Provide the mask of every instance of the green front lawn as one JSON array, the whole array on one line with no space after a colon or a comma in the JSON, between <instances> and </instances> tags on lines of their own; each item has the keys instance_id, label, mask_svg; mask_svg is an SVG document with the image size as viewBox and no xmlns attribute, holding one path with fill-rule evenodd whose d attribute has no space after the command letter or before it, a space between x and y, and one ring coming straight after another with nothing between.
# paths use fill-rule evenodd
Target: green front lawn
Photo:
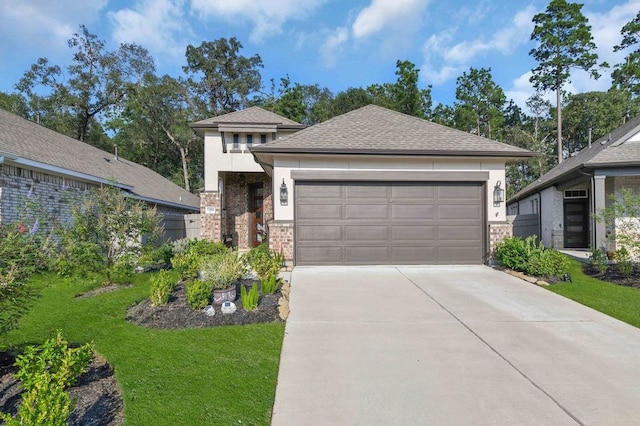
<instances>
[{"instance_id":1,"label":"green front lawn","mask_svg":"<svg viewBox=\"0 0 640 426\"><path fill-rule=\"evenodd\" d=\"M60 329L68 341L78 343L94 341L96 351L104 355L114 368L125 402L126 425L269 424L274 399L279 359L285 324L278 323L182 330L162 330L146 329L129 323L124 319L128 306L149 296L149 273L137 276L133 287L78 300L75 295L88 291L91 285L60 279L51 275L33 278L43 288L42 295L22 319L19 328L0 338L0 350L28 343L40 343Z\"/></svg>"},{"instance_id":2,"label":"green front lawn","mask_svg":"<svg viewBox=\"0 0 640 426\"><path fill-rule=\"evenodd\" d=\"M625 322L640 328L640 289L625 287L605 282L586 275L582 272L582 264L575 260L571 260L570 273L574 282L566 282L545 287L549 290Z\"/></svg>"}]
</instances>

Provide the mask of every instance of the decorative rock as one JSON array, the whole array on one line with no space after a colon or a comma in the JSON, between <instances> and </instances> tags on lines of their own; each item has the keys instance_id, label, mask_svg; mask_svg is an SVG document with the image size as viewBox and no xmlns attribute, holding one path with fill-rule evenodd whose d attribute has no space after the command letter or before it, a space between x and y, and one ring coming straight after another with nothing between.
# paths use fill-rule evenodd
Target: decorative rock
<instances>
[{"instance_id":1,"label":"decorative rock","mask_svg":"<svg viewBox=\"0 0 640 426\"><path fill-rule=\"evenodd\" d=\"M545 281L541 280L540 280L535 283L539 286L549 286L549 283Z\"/></svg>"},{"instance_id":2,"label":"decorative rock","mask_svg":"<svg viewBox=\"0 0 640 426\"><path fill-rule=\"evenodd\" d=\"M539 280L535 277L525 276L524 279L525 280L528 282L533 283L535 283Z\"/></svg>"},{"instance_id":3,"label":"decorative rock","mask_svg":"<svg viewBox=\"0 0 640 426\"><path fill-rule=\"evenodd\" d=\"M290 290L290 286L289 282L285 282L282 286L281 289L281 293L285 299L289 300Z\"/></svg>"},{"instance_id":4,"label":"decorative rock","mask_svg":"<svg viewBox=\"0 0 640 426\"><path fill-rule=\"evenodd\" d=\"M237 308L235 304L234 303L229 301L225 301L222 305L221 310L223 314L231 314L235 312L236 312Z\"/></svg>"},{"instance_id":5,"label":"decorative rock","mask_svg":"<svg viewBox=\"0 0 640 426\"><path fill-rule=\"evenodd\" d=\"M207 305L203 310L204 314L208 316L214 316L215 314L215 310L213 306L211 305Z\"/></svg>"},{"instance_id":6,"label":"decorative rock","mask_svg":"<svg viewBox=\"0 0 640 426\"><path fill-rule=\"evenodd\" d=\"M282 320L286 320L287 319L290 312L289 305L289 303L287 299L283 297L281 297L278 302L278 305L279 315Z\"/></svg>"}]
</instances>

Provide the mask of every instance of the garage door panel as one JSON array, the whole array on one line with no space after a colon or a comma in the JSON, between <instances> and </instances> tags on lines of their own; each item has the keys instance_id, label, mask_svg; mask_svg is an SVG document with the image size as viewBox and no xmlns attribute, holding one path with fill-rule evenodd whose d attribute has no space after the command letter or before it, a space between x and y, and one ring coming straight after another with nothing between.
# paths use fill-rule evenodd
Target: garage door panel
<instances>
[{"instance_id":1,"label":"garage door panel","mask_svg":"<svg viewBox=\"0 0 640 426\"><path fill-rule=\"evenodd\" d=\"M394 220L408 219L415 220L432 220L435 216L436 210L436 206L432 205L401 204L393 204L391 207L391 215Z\"/></svg>"},{"instance_id":2,"label":"garage door panel","mask_svg":"<svg viewBox=\"0 0 640 426\"><path fill-rule=\"evenodd\" d=\"M297 247L296 252L296 262L309 265L322 264L343 264L343 254L341 246L315 246L309 247L303 246L301 247Z\"/></svg>"},{"instance_id":3,"label":"garage door panel","mask_svg":"<svg viewBox=\"0 0 640 426\"><path fill-rule=\"evenodd\" d=\"M300 265L345 264L476 264L482 263L485 226L483 185L478 183L414 182L323 182L316 187L313 183L296 186L296 195L302 192L306 194L302 200L296 199L295 211L296 227L295 231L296 263ZM324 198L315 193L319 188L325 194Z\"/></svg>"},{"instance_id":4,"label":"garage door panel","mask_svg":"<svg viewBox=\"0 0 640 426\"><path fill-rule=\"evenodd\" d=\"M378 185L360 184L362 185L346 186L345 189L345 193L347 200L352 201L352 200L365 199L369 201L379 199L386 202L387 198L388 200L387 188L382 188Z\"/></svg>"},{"instance_id":5,"label":"garage door panel","mask_svg":"<svg viewBox=\"0 0 640 426\"><path fill-rule=\"evenodd\" d=\"M463 208L459 206L438 206L438 217L442 220L459 220L467 222L470 221L474 221L479 224L480 222L477 211L473 206L467 206Z\"/></svg>"},{"instance_id":6,"label":"garage door panel","mask_svg":"<svg viewBox=\"0 0 640 426\"><path fill-rule=\"evenodd\" d=\"M403 241L413 241L417 240L430 241L434 241L436 234L436 227L433 225L392 225L392 238L394 242Z\"/></svg>"},{"instance_id":7,"label":"garage door panel","mask_svg":"<svg viewBox=\"0 0 640 426\"><path fill-rule=\"evenodd\" d=\"M350 220L363 220L378 219L376 220L385 219L388 217L388 208L386 203L384 204L365 204L347 205L345 212L345 219Z\"/></svg>"},{"instance_id":8,"label":"garage door panel","mask_svg":"<svg viewBox=\"0 0 640 426\"><path fill-rule=\"evenodd\" d=\"M368 246L349 246L345 247L345 259L347 264L387 264L389 259L388 248L374 245Z\"/></svg>"},{"instance_id":9,"label":"garage door panel","mask_svg":"<svg viewBox=\"0 0 640 426\"><path fill-rule=\"evenodd\" d=\"M388 239L389 227L386 225L345 225L346 235L346 242L369 241L377 241L386 242Z\"/></svg>"},{"instance_id":10,"label":"garage door panel","mask_svg":"<svg viewBox=\"0 0 640 426\"><path fill-rule=\"evenodd\" d=\"M477 241L481 236L481 230L479 226L439 226L437 232L438 236L438 240L444 243L448 241L453 243L462 241L469 242Z\"/></svg>"},{"instance_id":11,"label":"garage door panel","mask_svg":"<svg viewBox=\"0 0 640 426\"><path fill-rule=\"evenodd\" d=\"M403 262L411 262L416 264L425 263L434 263L434 260L437 259L437 247L413 246L403 246L401 247L392 247L391 250L392 263L397 264Z\"/></svg>"},{"instance_id":12,"label":"garage door panel","mask_svg":"<svg viewBox=\"0 0 640 426\"><path fill-rule=\"evenodd\" d=\"M326 219L333 220L339 220L342 216L342 204L301 204L297 206L298 210L298 215L302 218L303 221L308 220Z\"/></svg>"},{"instance_id":13,"label":"garage door panel","mask_svg":"<svg viewBox=\"0 0 640 426\"><path fill-rule=\"evenodd\" d=\"M420 185L401 185L397 186L393 186L391 189L391 200L399 200L406 199L413 200L418 199L427 201L436 199L436 187L432 186Z\"/></svg>"},{"instance_id":14,"label":"garage door panel","mask_svg":"<svg viewBox=\"0 0 640 426\"><path fill-rule=\"evenodd\" d=\"M339 244L342 240L342 227L339 225L300 225L298 229L298 233L297 237L299 242L303 243L307 241L334 241Z\"/></svg>"},{"instance_id":15,"label":"garage door panel","mask_svg":"<svg viewBox=\"0 0 640 426\"><path fill-rule=\"evenodd\" d=\"M297 191L296 196L299 201L305 201L306 199L329 198L342 199L342 189L340 186L323 184L299 184L297 187Z\"/></svg>"}]
</instances>

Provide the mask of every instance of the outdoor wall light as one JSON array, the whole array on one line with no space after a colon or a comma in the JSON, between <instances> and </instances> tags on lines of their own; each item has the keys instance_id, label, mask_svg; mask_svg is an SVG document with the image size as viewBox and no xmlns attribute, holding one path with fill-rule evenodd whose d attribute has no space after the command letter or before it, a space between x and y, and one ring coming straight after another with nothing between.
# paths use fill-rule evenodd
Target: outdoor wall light
<instances>
[{"instance_id":1,"label":"outdoor wall light","mask_svg":"<svg viewBox=\"0 0 640 426\"><path fill-rule=\"evenodd\" d=\"M501 186L501 182L502 181L498 180L494 188L493 195L493 203L495 207L501 206L500 205L503 201L504 203L504 190Z\"/></svg>"},{"instance_id":2,"label":"outdoor wall light","mask_svg":"<svg viewBox=\"0 0 640 426\"><path fill-rule=\"evenodd\" d=\"M288 205L288 189L286 184L283 178L283 181L280 187L280 204L284 206Z\"/></svg>"}]
</instances>

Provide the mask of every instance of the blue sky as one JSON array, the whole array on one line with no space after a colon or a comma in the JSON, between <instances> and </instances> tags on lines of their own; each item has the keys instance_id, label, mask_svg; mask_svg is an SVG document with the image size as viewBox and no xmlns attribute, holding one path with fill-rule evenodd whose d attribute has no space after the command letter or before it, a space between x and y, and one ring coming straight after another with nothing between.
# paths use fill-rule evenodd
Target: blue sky
<instances>
[{"instance_id":1,"label":"blue sky","mask_svg":"<svg viewBox=\"0 0 640 426\"><path fill-rule=\"evenodd\" d=\"M114 48L121 42L135 42L147 48L156 60L159 74L179 75L185 62L184 54L187 44L199 45L204 40L235 37L245 46L242 52L246 57L258 53L264 62L263 83L268 87L270 78L278 79L288 74L293 82L326 86L335 93L348 88L395 81L395 64L398 59L412 61L420 70L420 87L432 85L434 103L452 104L455 99L455 79L471 67L490 67L495 80L510 98L522 105L532 91L528 78L535 63L527 54L534 45L530 40L533 15L545 9L549 1L495 0L485 1L437 0L81 0L0 0L0 91L9 92L24 72L40 57L48 57L51 63L67 66L72 55L65 41L83 24ZM620 28L640 11L640 0L584 0L583 12L590 22L600 58L612 64L621 62L624 52L613 53L613 46L620 42ZM575 72L568 90L573 93L607 89L611 84L608 70L599 81L590 80L584 73Z\"/></svg>"}]
</instances>

